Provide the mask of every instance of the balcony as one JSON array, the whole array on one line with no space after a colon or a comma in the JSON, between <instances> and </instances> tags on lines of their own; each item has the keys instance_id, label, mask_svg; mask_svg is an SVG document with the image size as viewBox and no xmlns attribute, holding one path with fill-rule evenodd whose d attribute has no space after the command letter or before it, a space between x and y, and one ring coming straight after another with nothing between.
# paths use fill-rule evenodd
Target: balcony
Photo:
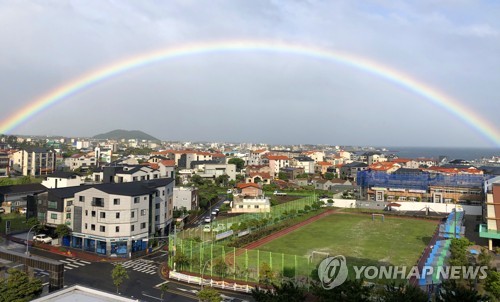
<instances>
[{"instance_id":1,"label":"balcony","mask_svg":"<svg viewBox=\"0 0 500 302\"><path fill-rule=\"evenodd\" d=\"M481 238L498 239L500 239L500 231L492 230L488 230L486 224L481 224L479 227L479 234Z\"/></svg>"}]
</instances>

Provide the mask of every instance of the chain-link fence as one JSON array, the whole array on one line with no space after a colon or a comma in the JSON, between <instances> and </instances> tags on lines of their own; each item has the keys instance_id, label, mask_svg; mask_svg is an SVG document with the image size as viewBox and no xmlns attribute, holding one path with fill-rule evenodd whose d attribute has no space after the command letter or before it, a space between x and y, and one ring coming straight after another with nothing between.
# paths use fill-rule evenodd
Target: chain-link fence
<instances>
[{"instance_id":1,"label":"chain-link fence","mask_svg":"<svg viewBox=\"0 0 500 302\"><path fill-rule=\"evenodd\" d=\"M174 252L175 256L169 258L169 266L178 270L193 273L205 277L226 278L248 282L260 282L264 281L277 282L283 278L307 279L311 276L311 272L314 270L321 259L312 260L312 258L307 256L295 255L258 250L259 249L240 249L210 242L199 242L192 240L183 240L178 238L170 240L170 250Z\"/></svg>"}]
</instances>

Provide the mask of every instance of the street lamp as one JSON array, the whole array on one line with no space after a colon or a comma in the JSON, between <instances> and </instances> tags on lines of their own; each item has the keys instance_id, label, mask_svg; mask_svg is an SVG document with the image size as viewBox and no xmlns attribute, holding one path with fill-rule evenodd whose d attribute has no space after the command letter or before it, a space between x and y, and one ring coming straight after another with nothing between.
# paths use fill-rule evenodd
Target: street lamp
<instances>
[{"instance_id":1,"label":"street lamp","mask_svg":"<svg viewBox=\"0 0 500 302\"><path fill-rule=\"evenodd\" d=\"M27 234L26 241L26 253L28 256L29 252L28 250L29 246L29 235L32 229L37 226L36 224L32 226L29 230Z\"/></svg>"},{"instance_id":2,"label":"street lamp","mask_svg":"<svg viewBox=\"0 0 500 302\"><path fill-rule=\"evenodd\" d=\"M212 261L211 260L207 260L209 261L206 261L202 269L201 274L200 286L200 290L203 290L203 274L205 269L207 265L208 264Z\"/></svg>"}]
</instances>

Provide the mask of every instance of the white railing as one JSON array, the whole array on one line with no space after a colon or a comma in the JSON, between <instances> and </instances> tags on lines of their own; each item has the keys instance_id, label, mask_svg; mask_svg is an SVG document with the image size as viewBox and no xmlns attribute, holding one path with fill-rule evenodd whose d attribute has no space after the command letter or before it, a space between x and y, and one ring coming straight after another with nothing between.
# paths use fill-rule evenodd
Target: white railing
<instances>
[{"instance_id":1,"label":"white railing","mask_svg":"<svg viewBox=\"0 0 500 302\"><path fill-rule=\"evenodd\" d=\"M237 292L241 292L250 293L254 287L250 286L246 284L242 284L232 283L224 281L220 281L209 279L203 279L199 277L180 273L175 271L170 271L169 278L179 281L186 282L189 284L195 284L213 287L219 288L227 290L232 290Z\"/></svg>"}]
</instances>

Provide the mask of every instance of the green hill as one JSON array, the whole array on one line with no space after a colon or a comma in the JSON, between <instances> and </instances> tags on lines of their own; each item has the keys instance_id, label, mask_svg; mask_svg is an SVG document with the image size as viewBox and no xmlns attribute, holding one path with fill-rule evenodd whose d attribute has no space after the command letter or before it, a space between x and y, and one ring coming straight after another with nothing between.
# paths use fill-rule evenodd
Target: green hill
<instances>
[{"instance_id":1,"label":"green hill","mask_svg":"<svg viewBox=\"0 0 500 302\"><path fill-rule=\"evenodd\" d=\"M158 141L160 140L150 135L138 130L125 130L117 129L119 130L115 130L105 133L96 135L92 138L97 139L132 139L145 140Z\"/></svg>"}]
</instances>

